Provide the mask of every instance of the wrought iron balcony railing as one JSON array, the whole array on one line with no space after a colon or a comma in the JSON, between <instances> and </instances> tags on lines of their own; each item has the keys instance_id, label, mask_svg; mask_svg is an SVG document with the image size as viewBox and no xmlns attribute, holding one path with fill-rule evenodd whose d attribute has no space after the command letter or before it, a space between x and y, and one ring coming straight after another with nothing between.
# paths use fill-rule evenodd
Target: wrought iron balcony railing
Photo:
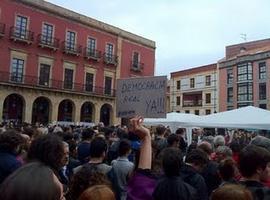
<instances>
[{"instance_id":1,"label":"wrought iron balcony railing","mask_svg":"<svg viewBox=\"0 0 270 200\"><path fill-rule=\"evenodd\" d=\"M78 56L81 55L82 51L82 46L71 42L65 41L63 41L62 44L62 49L64 53Z\"/></svg>"},{"instance_id":2,"label":"wrought iron balcony railing","mask_svg":"<svg viewBox=\"0 0 270 200\"><path fill-rule=\"evenodd\" d=\"M49 89L69 91L87 94L106 96L114 97L115 95L115 90L113 89L106 88L95 86L88 84L75 83L57 80L49 79L45 80L44 78L35 76L28 76L21 74L16 73L12 73L0 71L0 83L21 85L24 86L28 86L38 88L47 88Z\"/></svg>"},{"instance_id":3,"label":"wrought iron balcony railing","mask_svg":"<svg viewBox=\"0 0 270 200\"><path fill-rule=\"evenodd\" d=\"M183 107L195 107L202 106L202 100L184 100L183 103Z\"/></svg>"},{"instance_id":4,"label":"wrought iron balcony railing","mask_svg":"<svg viewBox=\"0 0 270 200\"><path fill-rule=\"evenodd\" d=\"M24 42L30 44L34 41L34 32L30 31L26 29L24 29L20 27L15 27L15 26L10 28L10 39L15 40L13 41L17 41Z\"/></svg>"},{"instance_id":5,"label":"wrought iron balcony railing","mask_svg":"<svg viewBox=\"0 0 270 200\"><path fill-rule=\"evenodd\" d=\"M6 25L4 23L0 23L0 37L3 37L5 33L5 29Z\"/></svg>"},{"instance_id":6,"label":"wrought iron balcony railing","mask_svg":"<svg viewBox=\"0 0 270 200\"><path fill-rule=\"evenodd\" d=\"M39 34L38 37L38 44L40 47L44 47L49 48L55 50L57 50L59 48L59 44L60 40L56 38L47 36L45 35Z\"/></svg>"},{"instance_id":7,"label":"wrought iron balcony railing","mask_svg":"<svg viewBox=\"0 0 270 200\"><path fill-rule=\"evenodd\" d=\"M104 53L103 56L104 62L105 64L117 66L118 62L118 56L106 53Z\"/></svg>"},{"instance_id":8,"label":"wrought iron balcony railing","mask_svg":"<svg viewBox=\"0 0 270 200\"><path fill-rule=\"evenodd\" d=\"M139 62L135 61L131 61L131 71L138 72L142 72L144 65L144 63Z\"/></svg>"},{"instance_id":9,"label":"wrought iron balcony railing","mask_svg":"<svg viewBox=\"0 0 270 200\"><path fill-rule=\"evenodd\" d=\"M86 47L85 50L85 58L94 60L98 61L101 57L101 51L94 49L93 49Z\"/></svg>"}]
</instances>

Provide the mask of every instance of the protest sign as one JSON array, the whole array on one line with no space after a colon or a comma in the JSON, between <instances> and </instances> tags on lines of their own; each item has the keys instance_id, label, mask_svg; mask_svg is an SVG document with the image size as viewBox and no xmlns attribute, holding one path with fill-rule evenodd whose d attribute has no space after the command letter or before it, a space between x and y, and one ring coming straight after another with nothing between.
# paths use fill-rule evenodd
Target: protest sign
<instances>
[{"instance_id":1,"label":"protest sign","mask_svg":"<svg viewBox=\"0 0 270 200\"><path fill-rule=\"evenodd\" d=\"M159 76L155 77L134 78L124 79L117 79L116 104L116 111L117 117L131 117L136 115L140 115L144 117L153 118L159 118L166 117L166 98L167 80L167 76Z\"/></svg>"}]
</instances>

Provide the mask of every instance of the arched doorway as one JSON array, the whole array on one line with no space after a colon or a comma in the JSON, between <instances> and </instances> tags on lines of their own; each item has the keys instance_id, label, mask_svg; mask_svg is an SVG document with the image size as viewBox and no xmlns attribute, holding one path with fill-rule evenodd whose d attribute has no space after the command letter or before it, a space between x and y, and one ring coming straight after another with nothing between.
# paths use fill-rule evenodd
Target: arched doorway
<instances>
[{"instance_id":1,"label":"arched doorway","mask_svg":"<svg viewBox=\"0 0 270 200\"><path fill-rule=\"evenodd\" d=\"M36 123L36 122L44 124L48 124L49 120L49 117L51 105L50 100L44 97L39 97L34 101L33 105L32 116L32 123Z\"/></svg>"},{"instance_id":2,"label":"arched doorway","mask_svg":"<svg viewBox=\"0 0 270 200\"><path fill-rule=\"evenodd\" d=\"M91 102L86 102L82 105L81 110L80 121L83 122L93 122L94 106Z\"/></svg>"},{"instance_id":3,"label":"arched doorway","mask_svg":"<svg viewBox=\"0 0 270 200\"><path fill-rule=\"evenodd\" d=\"M101 107L100 114L100 121L104 123L105 127L106 126L110 125L111 119L112 108L111 105L107 104L105 104Z\"/></svg>"},{"instance_id":4,"label":"arched doorway","mask_svg":"<svg viewBox=\"0 0 270 200\"><path fill-rule=\"evenodd\" d=\"M70 100L66 100L68 99L61 101L60 105L59 103L58 114L58 121L67 121L71 122L75 120L73 120L74 111L74 107L75 107L73 102Z\"/></svg>"},{"instance_id":5,"label":"arched doorway","mask_svg":"<svg viewBox=\"0 0 270 200\"><path fill-rule=\"evenodd\" d=\"M9 122L10 121L21 123L23 120L23 113L24 109L25 101L23 97L17 94L10 94L10 95L6 97L4 101L3 112L3 121Z\"/></svg>"}]
</instances>

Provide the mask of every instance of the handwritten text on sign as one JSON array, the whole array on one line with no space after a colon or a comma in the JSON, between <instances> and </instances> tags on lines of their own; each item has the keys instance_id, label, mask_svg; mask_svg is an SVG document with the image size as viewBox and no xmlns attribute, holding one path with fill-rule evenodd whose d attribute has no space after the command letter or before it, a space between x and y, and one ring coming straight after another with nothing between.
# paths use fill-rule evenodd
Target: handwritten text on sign
<instances>
[{"instance_id":1,"label":"handwritten text on sign","mask_svg":"<svg viewBox=\"0 0 270 200\"><path fill-rule=\"evenodd\" d=\"M157 77L149 77L139 78L121 79L117 80L117 89L116 93L117 97L116 104L116 109L117 117L131 117L135 115L141 115L144 117L150 117L155 118L166 117L166 96L167 80L166 76L159 76Z\"/></svg>"}]
</instances>

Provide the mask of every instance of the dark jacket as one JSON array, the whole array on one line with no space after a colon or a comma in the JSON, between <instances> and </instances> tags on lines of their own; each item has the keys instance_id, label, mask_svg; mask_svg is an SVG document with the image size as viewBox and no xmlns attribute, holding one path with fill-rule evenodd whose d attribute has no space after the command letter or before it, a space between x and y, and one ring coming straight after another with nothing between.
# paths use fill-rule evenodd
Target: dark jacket
<instances>
[{"instance_id":1,"label":"dark jacket","mask_svg":"<svg viewBox=\"0 0 270 200\"><path fill-rule=\"evenodd\" d=\"M6 177L10 175L11 173L20 167L21 167L22 163L17 160L15 155L12 154L7 152L1 151L0 154L0 184L4 181Z\"/></svg>"},{"instance_id":2,"label":"dark jacket","mask_svg":"<svg viewBox=\"0 0 270 200\"><path fill-rule=\"evenodd\" d=\"M197 198L196 190L188 184L183 181L180 176L175 176L177 177L165 177L160 180L157 185L153 193L153 198L156 200L193 200L197 199L196 196Z\"/></svg>"},{"instance_id":3,"label":"dark jacket","mask_svg":"<svg viewBox=\"0 0 270 200\"><path fill-rule=\"evenodd\" d=\"M246 180L248 181L241 181L240 183L245 186L248 190L250 190L253 196L254 200L269 200L270 198L270 188L266 187L261 183L256 181Z\"/></svg>"},{"instance_id":4,"label":"dark jacket","mask_svg":"<svg viewBox=\"0 0 270 200\"><path fill-rule=\"evenodd\" d=\"M90 144L91 146L90 142L82 141L78 146L77 152L78 158L78 160L83 164L88 162L90 158Z\"/></svg>"},{"instance_id":5,"label":"dark jacket","mask_svg":"<svg viewBox=\"0 0 270 200\"><path fill-rule=\"evenodd\" d=\"M180 171L180 175L183 180L190 185L195 189L196 189L197 193L198 196L200 200L208 200L208 198L207 187L204 179L192 166L185 164L181 169Z\"/></svg>"},{"instance_id":6,"label":"dark jacket","mask_svg":"<svg viewBox=\"0 0 270 200\"><path fill-rule=\"evenodd\" d=\"M201 174L203 177L205 181L208 190L208 194L210 197L210 195L214 190L218 188L221 183L221 180L218 171L218 163L217 163L214 161L210 160L207 165L203 170Z\"/></svg>"}]
</instances>

